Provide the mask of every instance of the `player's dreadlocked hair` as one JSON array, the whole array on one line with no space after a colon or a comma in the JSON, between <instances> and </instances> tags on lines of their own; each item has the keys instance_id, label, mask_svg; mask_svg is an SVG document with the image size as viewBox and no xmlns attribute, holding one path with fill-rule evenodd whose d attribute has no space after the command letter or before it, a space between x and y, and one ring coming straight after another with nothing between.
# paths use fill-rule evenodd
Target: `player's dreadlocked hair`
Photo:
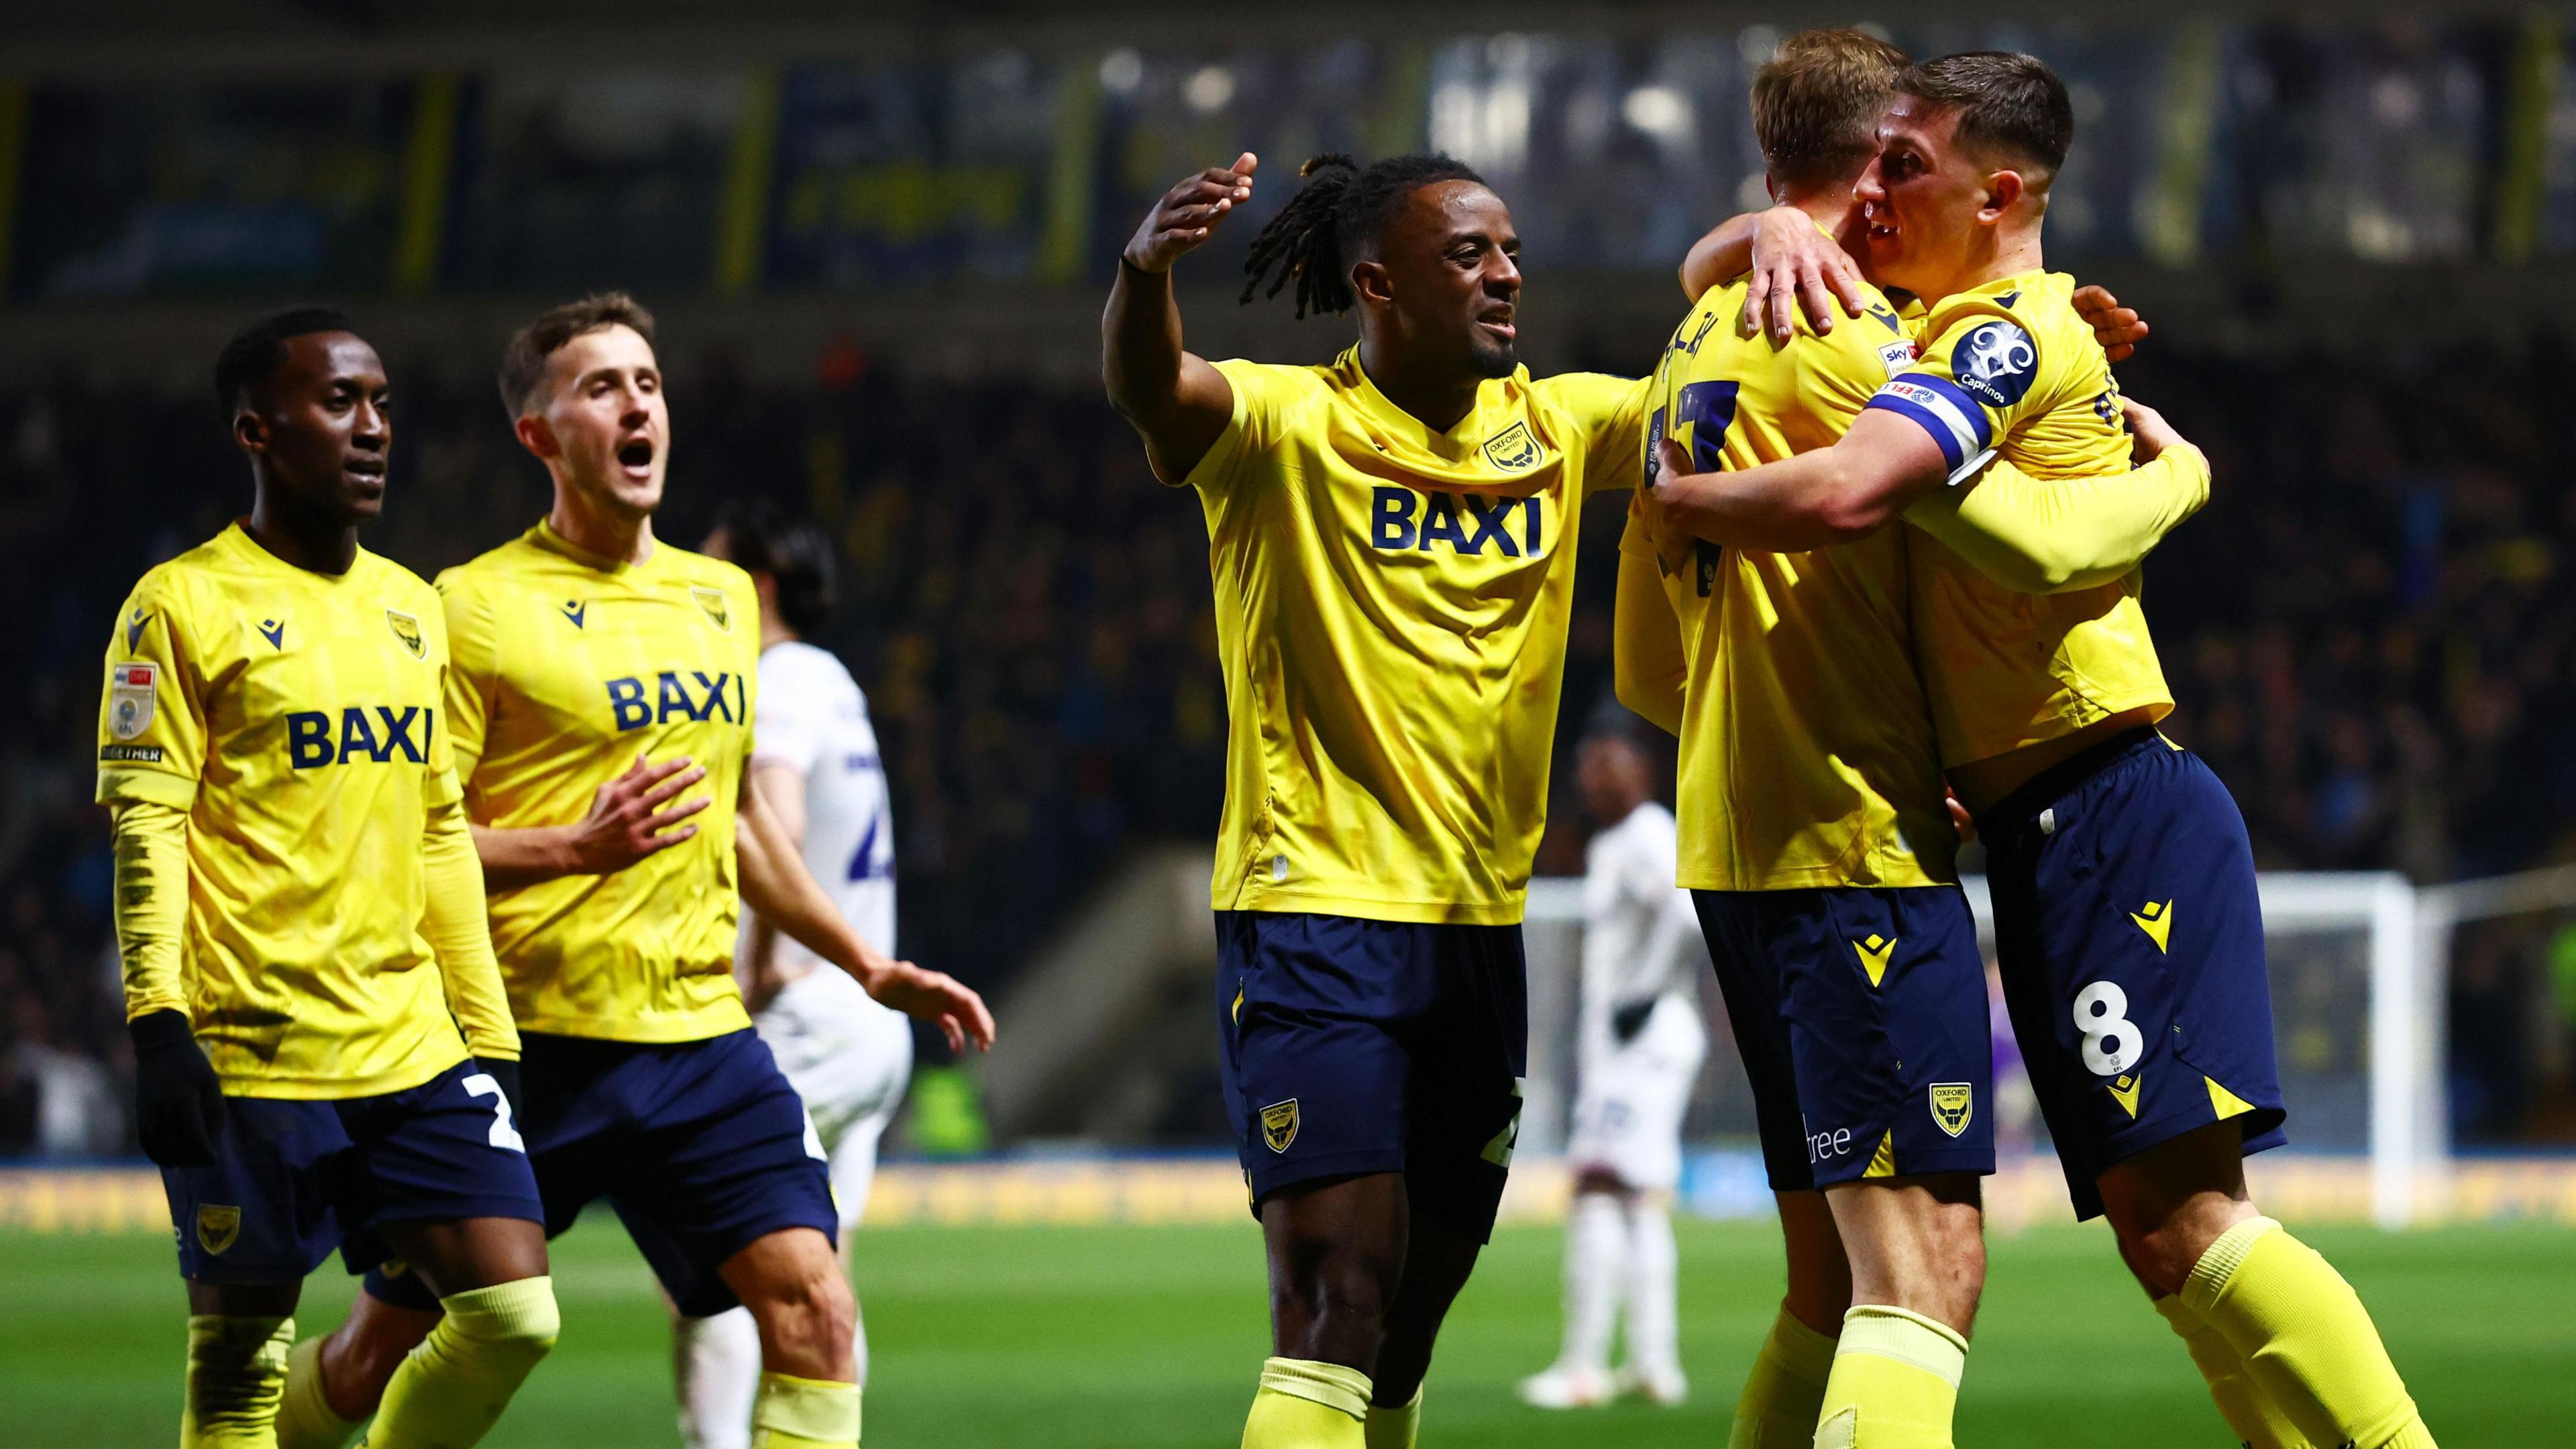
<instances>
[{"instance_id":1,"label":"player's dreadlocked hair","mask_svg":"<svg viewBox=\"0 0 2576 1449\"><path fill-rule=\"evenodd\" d=\"M1265 295L1275 297L1293 278L1298 316L1345 312L1356 303L1348 281L1350 263L1371 242L1396 205L1418 187L1448 181L1485 182L1473 169L1447 156L1402 156L1383 159L1362 168L1349 154L1316 155L1300 168L1306 183L1254 238L1245 267L1248 280L1239 302L1249 304L1266 276L1271 283Z\"/></svg>"}]
</instances>

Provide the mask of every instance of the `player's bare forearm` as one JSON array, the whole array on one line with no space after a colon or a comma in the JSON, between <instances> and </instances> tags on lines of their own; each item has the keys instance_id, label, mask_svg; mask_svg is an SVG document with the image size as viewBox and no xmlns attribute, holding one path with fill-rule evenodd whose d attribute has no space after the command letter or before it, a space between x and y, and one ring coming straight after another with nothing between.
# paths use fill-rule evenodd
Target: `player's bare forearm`
<instances>
[{"instance_id":1,"label":"player's bare forearm","mask_svg":"<svg viewBox=\"0 0 2576 1449\"><path fill-rule=\"evenodd\" d=\"M1945 460L1938 445L1918 425L1894 413L1865 410L1837 444L1740 472L1690 473L1688 454L1669 438L1661 446L1653 499L1669 530L1723 545L1770 552L1797 552L1854 541L1883 528L1947 478Z\"/></svg>"},{"instance_id":2,"label":"player's bare forearm","mask_svg":"<svg viewBox=\"0 0 2576 1449\"><path fill-rule=\"evenodd\" d=\"M801 857L806 820L804 805L805 773L788 764L755 763L745 786L759 796L760 805L777 828L776 834ZM754 911L737 961L737 978L748 1004L757 1012L773 999L786 982L779 969L778 945L781 934L769 920Z\"/></svg>"},{"instance_id":3,"label":"player's bare forearm","mask_svg":"<svg viewBox=\"0 0 2576 1449\"><path fill-rule=\"evenodd\" d=\"M1212 168L1182 180L1160 199L1122 252L1118 272L1103 318L1103 380L1111 402L1145 439L1153 466L1169 482L1185 477L1223 433L1231 418L1234 395L1223 374L1185 348L1182 320L1169 275L1174 262L1201 243L1250 193L1257 159L1247 152L1230 168Z\"/></svg>"},{"instance_id":4,"label":"player's bare forearm","mask_svg":"<svg viewBox=\"0 0 2576 1449\"><path fill-rule=\"evenodd\" d=\"M947 975L886 957L843 921L760 802L757 792L745 792L737 813L736 845L743 902L776 928L855 978L877 1001L938 1025L955 1051L969 1044L988 1049L995 1035L991 1014L978 994Z\"/></svg>"},{"instance_id":5,"label":"player's bare forearm","mask_svg":"<svg viewBox=\"0 0 2576 1449\"><path fill-rule=\"evenodd\" d=\"M1686 298L1694 303L1711 289L1749 268L1755 214L1747 213L1732 217L1710 230L1693 244L1680 266L1679 279Z\"/></svg>"}]
</instances>

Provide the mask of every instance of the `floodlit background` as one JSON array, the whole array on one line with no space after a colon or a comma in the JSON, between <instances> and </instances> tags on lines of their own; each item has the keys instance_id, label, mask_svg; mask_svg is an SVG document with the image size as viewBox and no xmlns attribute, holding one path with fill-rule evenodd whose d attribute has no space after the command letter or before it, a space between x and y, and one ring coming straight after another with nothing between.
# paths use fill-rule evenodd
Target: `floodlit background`
<instances>
[{"instance_id":1,"label":"floodlit background","mask_svg":"<svg viewBox=\"0 0 2576 1449\"><path fill-rule=\"evenodd\" d=\"M845 600L827 637L868 690L894 783L904 954L974 982L1000 1009L1003 1049L960 1070L931 1041L857 1258L877 1361L868 1417L873 1445L1230 1443L1264 1340L1259 1260L1217 1106L1205 893L1224 717L1198 508L1159 487L1097 386L1097 313L1118 248L1156 192L1248 148L1265 162L1250 210L1179 272L1193 346L1208 354L1322 361L1350 326L1235 302L1244 247L1310 153L1444 150L1478 166L1511 205L1526 245L1525 353L1534 367L1642 372L1683 307L1673 268L1699 231L1762 197L1743 88L1786 29L1867 17L1810 5L1046 5L1032 2L95 0L0 20L0 960L0 1401L43 1442L166 1443L176 1414L181 1311L157 1181L132 1151L104 816L89 803L96 664L116 603L140 571L219 529L249 495L205 382L222 337L277 304L340 302L386 354L400 403L392 499L369 545L427 574L516 534L544 510L545 475L511 440L490 386L501 340L537 309L595 287L627 287L660 313L676 438L664 535L693 544L720 499L765 494L812 513L843 543ZM2166 730L2210 760L2244 806L2264 869L2295 1155L2258 1163L2264 1200L2318 1232L2371 1301L2445 1444L2540 1443L2576 1419L2564 1302L2576 1281L2576 866L2576 506L2561 423L2576 382L2576 64L2566 7L2054 3L1893 6L1880 18L1917 55L1995 45L2041 54L2070 82L2080 131L2047 228L2051 262L2144 307L2157 332L2120 379L2211 453L2217 498L2151 561L2149 604L2180 707ZM1529 930L1537 1020L1530 1113L1508 1226L1433 1372L1429 1443L1715 1443L1777 1276L1740 1071L1716 1050L1692 1114L1683 1302L1694 1405L1555 1420L1510 1404L1506 1386L1551 1353L1575 913L1567 886L1540 883ZM2077 1421L2122 1444L2223 1442L2186 1360L2091 1231L2070 1229L2043 1133L2021 1115L1990 1199L2000 1240L1961 1441L2053 1445ZM491 1443L671 1442L661 1310L613 1223L564 1240L568 1334ZM1613 529L1587 535L1560 744L1608 691ZM1577 871L1589 828L1562 769L1541 874ZM304 1321L328 1324L348 1289L324 1272Z\"/></svg>"}]
</instances>

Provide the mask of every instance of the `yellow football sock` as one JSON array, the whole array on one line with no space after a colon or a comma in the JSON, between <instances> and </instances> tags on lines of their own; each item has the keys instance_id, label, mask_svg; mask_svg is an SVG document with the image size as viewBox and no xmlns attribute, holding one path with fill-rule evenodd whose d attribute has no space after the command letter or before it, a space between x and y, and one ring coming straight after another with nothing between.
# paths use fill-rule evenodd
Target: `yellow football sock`
<instances>
[{"instance_id":1,"label":"yellow football sock","mask_svg":"<svg viewBox=\"0 0 2576 1449\"><path fill-rule=\"evenodd\" d=\"M275 1430L278 1449L341 1449L358 1425L337 1416L322 1391L318 1357L323 1340L317 1336L295 1344L287 1356L287 1376Z\"/></svg>"},{"instance_id":2,"label":"yellow football sock","mask_svg":"<svg viewBox=\"0 0 2576 1449\"><path fill-rule=\"evenodd\" d=\"M1835 1366L1837 1340L1808 1327L1782 1307L1742 1387L1726 1449L1807 1449L1814 1441L1829 1378Z\"/></svg>"},{"instance_id":3,"label":"yellow football sock","mask_svg":"<svg viewBox=\"0 0 2576 1449\"><path fill-rule=\"evenodd\" d=\"M2264 1395L2235 1349L2212 1327L2178 1297L2155 1299L2154 1306L2182 1339L2205 1380L2218 1411L2245 1449L2311 1449L2307 1440L2285 1414Z\"/></svg>"},{"instance_id":4,"label":"yellow football sock","mask_svg":"<svg viewBox=\"0 0 2576 1449\"><path fill-rule=\"evenodd\" d=\"M549 1277L538 1276L442 1297L443 1318L393 1372L361 1449L468 1449L488 1432L525 1377L554 1344L561 1324Z\"/></svg>"},{"instance_id":5,"label":"yellow football sock","mask_svg":"<svg viewBox=\"0 0 2576 1449\"><path fill-rule=\"evenodd\" d=\"M274 1444L274 1423L285 1384L287 1354L295 1330L291 1317L192 1315L188 1320L188 1341L181 1435L182 1449L267 1449Z\"/></svg>"},{"instance_id":6,"label":"yellow football sock","mask_svg":"<svg viewBox=\"0 0 2576 1449\"><path fill-rule=\"evenodd\" d=\"M1929 1317L1888 1305L1856 1305L1847 1313L1825 1392L1813 1441L1816 1449L1953 1449L1952 1422L1968 1344L1965 1338Z\"/></svg>"},{"instance_id":7,"label":"yellow football sock","mask_svg":"<svg viewBox=\"0 0 2576 1449\"><path fill-rule=\"evenodd\" d=\"M2369 1449L2433 1449L2434 1443L2358 1296L2324 1259L2268 1218L2255 1218L2229 1229L2204 1253L2184 1285L2180 1298L2234 1348L2262 1393L2313 1444Z\"/></svg>"},{"instance_id":8,"label":"yellow football sock","mask_svg":"<svg viewBox=\"0 0 2576 1449\"><path fill-rule=\"evenodd\" d=\"M1244 1430L1241 1449L1368 1449L1365 1428L1372 1389L1369 1377L1355 1369L1324 1362L1273 1357L1266 1360Z\"/></svg>"},{"instance_id":9,"label":"yellow football sock","mask_svg":"<svg viewBox=\"0 0 2576 1449\"><path fill-rule=\"evenodd\" d=\"M861 1437L861 1391L855 1383L809 1379L773 1372L762 1373L752 1416L752 1449L856 1449Z\"/></svg>"},{"instance_id":10,"label":"yellow football sock","mask_svg":"<svg viewBox=\"0 0 2576 1449\"><path fill-rule=\"evenodd\" d=\"M1364 1429L1366 1449L1415 1449L1421 1414L1424 1386L1418 1385L1415 1394L1402 1406L1388 1406L1371 1402L1365 1418Z\"/></svg>"}]
</instances>

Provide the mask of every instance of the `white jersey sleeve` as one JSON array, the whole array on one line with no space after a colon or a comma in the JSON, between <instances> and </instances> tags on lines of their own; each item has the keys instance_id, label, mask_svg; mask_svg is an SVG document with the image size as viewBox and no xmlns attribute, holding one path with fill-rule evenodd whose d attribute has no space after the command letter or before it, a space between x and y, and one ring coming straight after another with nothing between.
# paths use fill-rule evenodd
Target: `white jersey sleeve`
<instances>
[{"instance_id":1,"label":"white jersey sleeve","mask_svg":"<svg viewBox=\"0 0 2576 1449\"><path fill-rule=\"evenodd\" d=\"M827 743L834 701L845 689L856 690L838 660L822 649L800 643L785 643L763 651L759 666L759 686L754 719L754 761L786 765L810 776Z\"/></svg>"}]
</instances>

